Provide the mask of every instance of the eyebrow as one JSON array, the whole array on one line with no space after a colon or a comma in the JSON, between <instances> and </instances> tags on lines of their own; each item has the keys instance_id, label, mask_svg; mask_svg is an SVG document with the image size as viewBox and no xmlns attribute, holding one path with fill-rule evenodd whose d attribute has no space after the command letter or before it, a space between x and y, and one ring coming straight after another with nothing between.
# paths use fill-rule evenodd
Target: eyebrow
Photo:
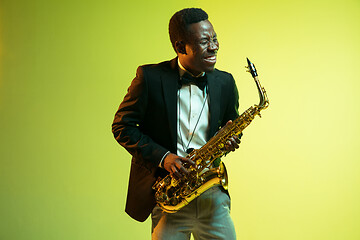
<instances>
[{"instance_id":1,"label":"eyebrow","mask_svg":"<svg viewBox=\"0 0 360 240\"><path fill-rule=\"evenodd\" d=\"M205 36L200 38L199 40L208 40L210 38L210 39L213 38L217 38L217 36L215 33L214 36L211 37L212 36L208 37L209 36L205 37Z\"/></svg>"},{"instance_id":2,"label":"eyebrow","mask_svg":"<svg viewBox=\"0 0 360 240\"><path fill-rule=\"evenodd\" d=\"M199 38L202 39L208 39L209 37L209 36L205 36L207 37L203 36ZM211 39L212 38L216 38L217 36L215 32L214 36L210 36Z\"/></svg>"}]
</instances>

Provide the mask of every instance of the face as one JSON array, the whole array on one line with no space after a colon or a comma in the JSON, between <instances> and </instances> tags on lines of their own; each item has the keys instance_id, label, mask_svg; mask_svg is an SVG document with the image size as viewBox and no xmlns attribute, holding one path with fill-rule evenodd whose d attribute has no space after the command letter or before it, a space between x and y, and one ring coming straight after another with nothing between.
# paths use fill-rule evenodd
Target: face
<instances>
[{"instance_id":1,"label":"face","mask_svg":"<svg viewBox=\"0 0 360 240\"><path fill-rule=\"evenodd\" d=\"M202 72L206 72L213 71L215 66L217 52L219 48L219 44L217 40L217 36L214 30L212 24L207 20L205 20L200 22L192 24L188 27L189 33L188 39L184 42L177 42L177 47L179 59L182 65L189 71L196 76Z\"/></svg>"}]
</instances>

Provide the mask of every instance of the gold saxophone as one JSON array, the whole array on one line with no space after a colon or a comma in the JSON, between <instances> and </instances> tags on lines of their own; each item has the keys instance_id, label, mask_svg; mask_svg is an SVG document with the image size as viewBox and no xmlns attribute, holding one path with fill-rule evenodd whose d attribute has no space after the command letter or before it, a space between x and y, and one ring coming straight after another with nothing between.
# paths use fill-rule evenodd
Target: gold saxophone
<instances>
[{"instance_id":1,"label":"gold saxophone","mask_svg":"<svg viewBox=\"0 0 360 240\"><path fill-rule=\"evenodd\" d=\"M227 153L225 149L226 142L229 137L240 134L252 121L256 115L260 116L260 111L268 107L269 103L265 90L260 84L254 64L247 58L248 65L247 67L255 81L259 93L260 103L249 108L230 124L225 125L222 129L203 146L199 149L196 149L186 156L188 158L195 162L195 167L184 163L184 167L189 171L189 175L180 179L173 178L170 174L163 178L159 178L152 188L155 190L155 198L159 206L166 212L172 213L179 210L208 189L216 185L222 185L227 191L227 175L225 167L221 161L219 167L212 167L213 162Z\"/></svg>"}]
</instances>

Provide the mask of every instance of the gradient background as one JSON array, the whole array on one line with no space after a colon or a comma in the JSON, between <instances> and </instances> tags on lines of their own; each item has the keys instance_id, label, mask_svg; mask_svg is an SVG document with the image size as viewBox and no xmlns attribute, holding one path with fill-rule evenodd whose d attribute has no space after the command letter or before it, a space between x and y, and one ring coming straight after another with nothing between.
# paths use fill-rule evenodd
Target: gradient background
<instances>
[{"instance_id":1,"label":"gradient background","mask_svg":"<svg viewBox=\"0 0 360 240\"><path fill-rule=\"evenodd\" d=\"M171 59L175 56L168 37L167 28L168 22L173 13L185 7L202 7L207 11L218 35L220 46L217 68L231 72L235 77L240 93L241 112L258 102L258 93L250 74L245 72L246 56L255 63L263 86L267 89L270 107L245 130L241 148L224 159L229 170L232 201L232 214L239 240L360 240L360 106L360 77L360 0L321 0L285 1L279 0L227 1L201 0L163 1L59 0L1 0L0 11L0 57L0 137L0 240L81 240L150 239L150 220L138 224L124 213L130 162L130 156L113 138L111 131L113 116L127 89L138 65Z\"/></svg>"}]
</instances>

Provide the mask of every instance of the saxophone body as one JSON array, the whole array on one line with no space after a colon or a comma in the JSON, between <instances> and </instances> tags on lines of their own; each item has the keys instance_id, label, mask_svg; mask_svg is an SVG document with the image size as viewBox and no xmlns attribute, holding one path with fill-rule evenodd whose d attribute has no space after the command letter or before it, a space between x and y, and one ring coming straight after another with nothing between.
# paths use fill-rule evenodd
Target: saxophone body
<instances>
[{"instance_id":1,"label":"saxophone body","mask_svg":"<svg viewBox=\"0 0 360 240\"><path fill-rule=\"evenodd\" d=\"M226 125L202 147L194 150L189 154L185 156L195 162L195 167L185 164L184 167L189 171L189 175L179 179L174 178L170 174L163 178L159 178L153 186L157 203L165 212L173 213L179 210L208 189L216 185L222 185L227 191L227 174L224 164L220 161L219 165L215 167L214 161L226 154L225 145L228 138L234 135L239 135L252 121L258 114L261 118L260 111L268 107L269 103L265 90L260 84L254 64L247 59L248 65L247 67L255 81L259 93L260 101L258 105L251 106L230 124Z\"/></svg>"}]
</instances>

